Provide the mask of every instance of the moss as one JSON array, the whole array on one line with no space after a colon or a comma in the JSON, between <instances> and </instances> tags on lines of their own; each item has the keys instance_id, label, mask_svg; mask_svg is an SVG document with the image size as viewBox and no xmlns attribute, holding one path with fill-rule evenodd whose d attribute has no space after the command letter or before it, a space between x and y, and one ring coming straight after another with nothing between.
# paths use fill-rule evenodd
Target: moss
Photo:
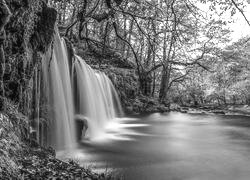
<instances>
[{"instance_id":1,"label":"moss","mask_svg":"<svg viewBox=\"0 0 250 180\"><path fill-rule=\"evenodd\" d=\"M57 11L55 9L47 7L45 3L43 3L42 7L42 11L38 12L37 13L38 19L39 19L36 23L36 25L34 29L34 33L31 36L30 41L33 50L42 52L44 53L47 49L52 41L54 32L54 28L56 20L57 15Z\"/></svg>"}]
</instances>

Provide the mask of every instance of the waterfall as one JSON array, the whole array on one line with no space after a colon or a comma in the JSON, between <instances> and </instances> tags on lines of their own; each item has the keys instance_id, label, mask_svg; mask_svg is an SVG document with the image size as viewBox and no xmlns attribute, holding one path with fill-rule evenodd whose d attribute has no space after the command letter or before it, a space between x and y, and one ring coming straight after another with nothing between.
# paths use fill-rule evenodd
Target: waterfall
<instances>
[{"instance_id":1,"label":"waterfall","mask_svg":"<svg viewBox=\"0 0 250 180\"><path fill-rule=\"evenodd\" d=\"M95 71L88 65L86 63L81 57L75 55L75 61L73 65L73 84L75 96L76 110L76 114L83 114L88 119L89 127L89 137L92 139L97 138L103 135L105 129L105 125L111 120L123 114L119 98L115 89L110 79L102 72Z\"/></svg>"},{"instance_id":2,"label":"waterfall","mask_svg":"<svg viewBox=\"0 0 250 180\"><path fill-rule=\"evenodd\" d=\"M42 62L43 73L46 86L47 95L48 95L49 104L51 107L51 117L52 121L50 125L50 137L52 146L58 150L69 149L74 148L76 140L75 135L75 131L73 103L72 90L70 76L69 65L68 61L67 48L65 43L63 39L61 39L57 30L54 37L53 50L49 50L44 56Z\"/></svg>"},{"instance_id":3,"label":"waterfall","mask_svg":"<svg viewBox=\"0 0 250 180\"><path fill-rule=\"evenodd\" d=\"M54 37L54 42L50 49L44 56L42 62L43 76L44 86L51 111L50 112L51 117L50 132L49 136L51 140L51 145L59 150L74 148L76 144L76 134L79 127L76 127L76 119L83 116L84 122L88 122L88 127L87 134L90 139L94 139L103 135L106 126L109 122L118 117L123 115L123 113L120 101L116 91L110 79L103 73L92 69L83 59L76 55L75 55L73 64L70 69L69 60L67 53L67 48L65 42L60 38L57 28Z\"/></svg>"}]
</instances>

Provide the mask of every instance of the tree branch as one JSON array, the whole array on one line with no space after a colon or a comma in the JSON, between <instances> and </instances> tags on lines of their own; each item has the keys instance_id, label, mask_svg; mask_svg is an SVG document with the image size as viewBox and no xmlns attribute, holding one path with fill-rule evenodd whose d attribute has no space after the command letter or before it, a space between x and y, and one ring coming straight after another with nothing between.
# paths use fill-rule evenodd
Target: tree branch
<instances>
[{"instance_id":1,"label":"tree branch","mask_svg":"<svg viewBox=\"0 0 250 180\"><path fill-rule=\"evenodd\" d=\"M138 59L137 54L131 44L125 39L120 36L118 32L117 26L115 22L113 22L113 26L117 37L123 41L128 44L132 51L134 55L136 61L137 67L137 69L140 81L142 79L141 74L141 70L143 70L143 69Z\"/></svg>"},{"instance_id":2,"label":"tree branch","mask_svg":"<svg viewBox=\"0 0 250 180\"><path fill-rule=\"evenodd\" d=\"M234 0L231 0L231 1L233 4L239 11L243 16L245 20L249 26L250 28L250 23L248 19L246 17L242 9L240 9Z\"/></svg>"}]
</instances>

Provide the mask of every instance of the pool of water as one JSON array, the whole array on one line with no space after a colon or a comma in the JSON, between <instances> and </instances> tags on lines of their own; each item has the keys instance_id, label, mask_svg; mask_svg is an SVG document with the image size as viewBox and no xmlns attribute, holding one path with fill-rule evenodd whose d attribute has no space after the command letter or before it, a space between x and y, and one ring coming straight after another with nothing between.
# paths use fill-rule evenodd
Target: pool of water
<instances>
[{"instance_id":1,"label":"pool of water","mask_svg":"<svg viewBox=\"0 0 250 180\"><path fill-rule=\"evenodd\" d=\"M85 166L89 166L98 171L103 171L111 169L127 180L225 180L250 180L250 117L244 116L237 116L194 114L188 114L173 112L162 114L158 113L142 116L120 119L110 125L107 130L107 134L102 138L91 141L85 141L81 143L75 155L78 162Z\"/></svg>"}]
</instances>

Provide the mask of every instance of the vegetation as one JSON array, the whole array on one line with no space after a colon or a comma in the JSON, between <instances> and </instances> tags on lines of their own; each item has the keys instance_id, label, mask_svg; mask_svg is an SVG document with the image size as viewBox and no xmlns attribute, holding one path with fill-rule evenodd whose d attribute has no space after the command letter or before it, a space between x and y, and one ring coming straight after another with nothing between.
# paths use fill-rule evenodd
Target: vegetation
<instances>
[{"instance_id":1,"label":"vegetation","mask_svg":"<svg viewBox=\"0 0 250 180\"><path fill-rule=\"evenodd\" d=\"M0 150L2 161L0 159L0 173L6 172L6 178L20 174L21 169L18 165L27 161L32 162L32 153L24 160L17 160L24 148L30 147L31 142L37 142L43 145L44 139L32 131L33 126L47 127L49 123L48 109L45 105L42 92L43 80L41 74L41 64L42 56L53 42L54 27L57 22L61 35L65 38L71 52L75 49L76 53L81 56L94 68L105 72L113 82L117 89L125 109L129 112L144 112L167 111L172 104L177 104L181 106L205 106L250 105L250 37L244 37L232 43L230 36L231 30L226 26L232 22L232 18L237 11L250 26L249 20L244 13L246 2L242 0L149 0L142 1L136 0L16 0L0 0L0 61L1 65L0 80L0 109L5 118L0 121ZM75 164L66 164L53 158L45 157L50 160L62 165L63 172L74 166L76 173L81 174L88 173ZM23 178L35 178L37 166L30 166L26 164ZM94 174L94 179L107 178ZM46 173L40 177L49 178ZM14 127L8 125L9 120ZM15 132L10 137L9 132ZM40 165L45 162L40 159ZM61 177L65 174L56 174ZM11 155L17 157L12 159ZM6 146L6 141L10 143ZM7 160L11 164L6 164Z\"/></svg>"},{"instance_id":2,"label":"vegetation","mask_svg":"<svg viewBox=\"0 0 250 180\"><path fill-rule=\"evenodd\" d=\"M245 85L243 74L244 69L247 71L248 52L247 47L249 39L246 37L230 46L230 30L226 25L231 22L230 17L234 15L237 11L242 13L244 19L249 23L243 11L245 4L243 1L224 0L225 1L185 1L174 0L168 1L134 1L124 0L110 1L112 0L80 1L75 0L67 1L50 0L50 5L57 9L59 15L58 18L59 27L63 34L72 42L76 44L81 44L80 48L89 51L98 56L100 65L104 55L114 54L114 56L118 54L121 59L134 63L134 68L138 77L137 88L138 86L138 94L155 99L161 103L168 104L174 102L178 103L182 105L212 103L220 104L237 103L247 103L246 98L249 90ZM202 8L206 8L210 10L206 14ZM236 91L238 87L242 92ZM239 67L244 63L244 68ZM238 50L239 46L244 47ZM225 16L230 18L225 20ZM238 52L233 52L236 48Z\"/></svg>"}]
</instances>

